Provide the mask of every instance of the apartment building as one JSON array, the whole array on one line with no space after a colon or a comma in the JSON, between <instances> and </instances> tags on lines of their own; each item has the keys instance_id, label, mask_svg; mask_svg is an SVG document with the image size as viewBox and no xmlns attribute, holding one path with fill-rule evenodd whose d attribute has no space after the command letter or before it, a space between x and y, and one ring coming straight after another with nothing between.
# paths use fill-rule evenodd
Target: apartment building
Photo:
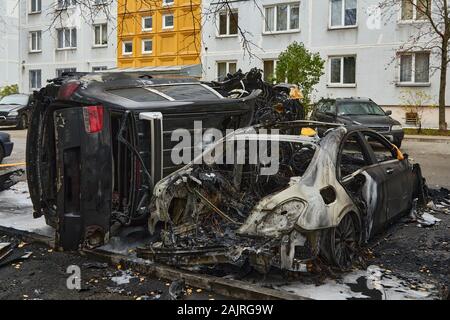
<instances>
[{"instance_id":1,"label":"apartment building","mask_svg":"<svg viewBox=\"0 0 450 320\"><path fill-rule=\"evenodd\" d=\"M401 52L400 48L416 30L415 25L422 22L422 17L412 8L399 5L400 11L393 16L384 15L377 7L379 0L264 0L255 1L239 0L231 2L229 8L218 7L218 3L213 0L203 0L203 38L204 44L202 53L203 75L204 79L220 79L228 72L233 72L238 69L245 71L254 66L263 69L265 77L269 79L275 71L278 55L293 41L302 42L311 51L318 52L326 62L325 73L317 87L313 98L316 100L322 97L346 97L353 96L370 97L380 104L391 109L398 120L405 121L404 111L399 107L405 103L402 97L407 90L421 90L433 98L432 103L437 104L439 88L439 72L433 72L431 65L436 62L435 56L428 51L408 52ZM437 127L437 109L431 109L424 114L424 126ZM251 54L242 49L243 42L247 45ZM450 90L447 90L447 101L450 101ZM246 30L243 36L239 30ZM447 115L450 119L450 110Z\"/></svg>"},{"instance_id":2,"label":"apartment building","mask_svg":"<svg viewBox=\"0 0 450 320\"><path fill-rule=\"evenodd\" d=\"M200 40L201 35L200 0L176 0L142 1L119 0L118 7L118 68L152 68L161 70L176 66L198 66L198 76L201 76L200 59Z\"/></svg>"},{"instance_id":3,"label":"apartment building","mask_svg":"<svg viewBox=\"0 0 450 320\"><path fill-rule=\"evenodd\" d=\"M45 86L46 80L54 78L66 71L76 71L83 72L104 70L116 67L117 29L116 25L117 3L106 0L92 0L92 6L81 5L75 0L19 0L20 45L20 91L25 92L31 92Z\"/></svg>"},{"instance_id":4,"label":"apartment building","mask_svg":"<svg viewBox=\"0 0 450 320\"><path fill-rule=\"evenodd\" d=\"M7 85L17 84L19 80L19 60L18 56L19 51L18 42L19 31L18 26L18 11L15 5L15 0L2 0L0 3L0 65L0 88Z\"/></svg>"}]
</instances>

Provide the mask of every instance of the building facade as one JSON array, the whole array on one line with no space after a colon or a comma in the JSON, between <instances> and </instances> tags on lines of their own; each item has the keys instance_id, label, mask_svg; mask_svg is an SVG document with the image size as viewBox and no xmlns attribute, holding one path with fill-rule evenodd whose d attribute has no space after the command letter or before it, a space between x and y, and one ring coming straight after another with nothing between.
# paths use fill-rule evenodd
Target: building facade
<instances>
[{"instance_id":1,"label":"building facade","mask_svg":"<svg viewBox=\"0 0 450 320\"><path fill-rule=\"evenodd\" d=\"M180 0L136 1L119 0L118 9L118 68L130 68L182 66L198 65L200 61L200 52L201 38L200 0Z\"/></svg>"},{"instance_id":2,"label":"building facade","mask_svg":"<svg viewBox=\"0 0 450 320\"><path fill-rule=\"evenodd\" d=\"M19 41L18 12L17 8L15 5L15 0L4 0L0 2L0 29L1 27L0 37L0 88L4 86L18 84L19 80L19 47L18 45Z\"/></svg>"},{"instance_id":3,"label":"building facade","mask_svg":"<svg viewBox=\"0 0 450 320\"><path fill-rule=\"evenodd\" d=\"M302 42L311 52L318 52L325 61L325 73L317 87L312 99L317 100L323 97L349 97L353 96L370 97L378 103L391 109L398 120L405 122L405 113L400 106L405 104L405 95L412 91L421 91L432 99L426 103L437 105L439 88L439 72L432 72L436 57L428 51L402 53L400 48L417 29L415 24L422 23L420 15L411 8L401 10L393 16L384 15L377 7L379 0L303 0L299 1L279 0L262 0L258 1L240 0L230 2L230 8L218 7L214 0L205 0L203 4L203 49L202 53L203 75L205 79L219 79L227 73L240 69L247 72L250 67L256 66L264 70L265 78L270 79L276 67L277 57L293 41ZM423 123L424 127L437 127L438 120L437 108L425 111ZM243 42L249 47L250 54L242 50ZM447 101L450 101L450 90L447 90ZM446 115L450 119L450 109ZM245 30L244 34L238 30Z\"/></svg>"},{"instance_id":4,"label":"building facade","mask_svg":"<svg viewBox=\"0 0 450 320\"><path fill-rule=\"evenodd\" d=\"M19 43L20 61L20 90L26 93L43 87L48 79L52 79L66 71L72 71L87 72L104 70L116 67L117 29L116 23L117 9L117 3L109 1L96 0L92 1L93 5L88 7L80 5L74 0L19 0L20 39Z\"/></svg>"}]
</instances>

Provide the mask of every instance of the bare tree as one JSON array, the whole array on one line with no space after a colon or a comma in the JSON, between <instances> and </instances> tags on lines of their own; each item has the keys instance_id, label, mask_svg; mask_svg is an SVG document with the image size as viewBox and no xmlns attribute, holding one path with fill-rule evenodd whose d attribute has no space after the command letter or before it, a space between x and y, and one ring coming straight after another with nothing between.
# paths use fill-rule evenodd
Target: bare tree
<instances>
[{"instance_id":1,"label":"bare tree","mask_svg":"<svg viewBox=\"0 0 450 320\"><path fill-rule=\"evenodd\" d=\"M400 16L402 20L412 20L411 27L414 31L404 44L400 48L401 51L428 51L434 54L437 58L438 63L429 65L431 70L440 71L439 100L439 130L447 130L447 125L445 117L446 93L448 68L450 60L449 54L450 32L450 0L381 0L380 6L387 17L394 18Z\"/></svg>"}]
</instances>

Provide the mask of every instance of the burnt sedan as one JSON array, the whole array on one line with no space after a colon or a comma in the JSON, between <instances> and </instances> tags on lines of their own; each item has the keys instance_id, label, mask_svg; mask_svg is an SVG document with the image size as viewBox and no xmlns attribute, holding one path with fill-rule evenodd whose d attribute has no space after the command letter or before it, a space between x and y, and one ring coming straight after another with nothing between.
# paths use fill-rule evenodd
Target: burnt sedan
<instances>
[{"instance_id":1,"label":"burnt sedan","mask_svg":"<svg viewBox=\"0 0 450 320\"><path fill-rule=\"evenodd\" d=\"M174 143L170 138L174 129L183 128L192 132L196 121L201 121L205 128L213 127L221 131L247 126L252 122L254 101L259 92L249 93L246 97L235 99L226 99L216 91L192 78L160 77L141 72L119 73L67 73L56 79L51 80L49 84L34 95L35 101L27 141L27 172L29 189L34 208L34 217L45 216L46 222L56 229L56 247L65 250L75 250L85 247L94 247L104 244L121 227L145 222L148 216L150 200L154 185L162 178L179 169L182 165L172 162L170 152Z\"/></svg>"},{"instance_id":2,"label":"burnt sedan","mask_svg":"<svg viewBox=\"0 0 450 320\"><path fill-rule=\"evenodd\" d=\"M185 265L228 263L242 266L246 261L262 272L268 272L272 266L285 270L294 271L305 271L317 257L322 257L331 264L343 269L350 267L360 244L366 242L390 222L411 209L416 192L417 170L400 151L382 135L363 127L353 127L313 122L297 121L277 124L269 127L257 126L238 130L207 150L202 157L215 154L214 161L202 162L197 160L163 179L156 185L149 223L149 232L161 234L160 241L140 250L140 256L172 264ZM277 164L252 160L252 141L264 141L266 150L276 144L269 154L276 157ZM307 134L306 128L313 128L318 132L325 132L323 136L297 135L300 131ZM261 174L273 164L278 170L269 174ZM267 134L266 129L279 130L277 134ZM237 160L234 164L224 162L224 158Z\"/></svg>"}]
</instances>

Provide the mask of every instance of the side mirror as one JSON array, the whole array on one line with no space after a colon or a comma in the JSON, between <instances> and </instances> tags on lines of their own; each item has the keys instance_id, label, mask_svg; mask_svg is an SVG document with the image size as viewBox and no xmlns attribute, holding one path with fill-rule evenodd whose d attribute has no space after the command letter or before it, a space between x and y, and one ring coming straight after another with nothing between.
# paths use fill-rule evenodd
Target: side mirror
<instances>
[{"instance_id":1,"label":"side mirror","mask_svg":"<svg viewBox=\"0 0 450 320\"><path fill-rule=\"evenodd\" d=\"M388 116L392 115L392 111L391 110L387 110L386 112L385 110L385 114Z\"/></svg>"}]
</instances>

